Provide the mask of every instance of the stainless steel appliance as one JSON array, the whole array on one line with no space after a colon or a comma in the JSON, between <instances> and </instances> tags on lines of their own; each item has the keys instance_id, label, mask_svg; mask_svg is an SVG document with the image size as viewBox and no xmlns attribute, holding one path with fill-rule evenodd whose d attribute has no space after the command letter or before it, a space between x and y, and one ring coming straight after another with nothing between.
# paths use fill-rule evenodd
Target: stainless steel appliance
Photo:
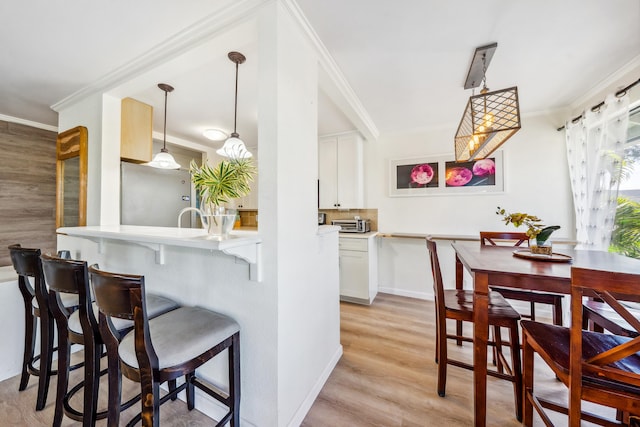
<instances>
[{"instance_id":1,"label":"stainless steel appliance","mask_svg":"<svg viewBox=\"0 0 640 427\"><path fill-rule=\"evenodd\" d=\"M144 165L121 162L121 225L134 225L172 227L176 227L178 216L182 209L191 206L191 182L189 172L185 170L169 170L157 169ZM182 215L181 227L191 227L191 215Z\"/></svg>"},{"instance_id":2,"label":"stainless steel appliance","mask_svg":"<svg viewBox=\"0 0 640 427\"><path fill-rule=\"evenodd\" d=\"M341 219L337 220L331 220L332 225L340 226L341 228L340 232L345 233L365 233L370 231L370 220L364 219Z\"/></svg>"},{"instance_id":3,"label":"stainless steel appliance","mask_svg":"<svg viewBox=\"0 0 640 427\"><path fill-rule=\"evenodd\" d=\"M326 213L319 212L318 215L318 225L322 225L326 224Z\"/></svg>"}]
</instances>

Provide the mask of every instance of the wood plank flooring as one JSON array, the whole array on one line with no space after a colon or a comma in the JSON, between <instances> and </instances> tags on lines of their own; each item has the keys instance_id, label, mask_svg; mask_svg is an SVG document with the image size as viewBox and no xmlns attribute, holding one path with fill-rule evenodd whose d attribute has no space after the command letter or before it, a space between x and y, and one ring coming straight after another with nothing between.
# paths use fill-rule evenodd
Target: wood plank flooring
<instances>
[{"instance_id":1,"label":"wood plank flooring","mask_svg":"<svg viewBox=\"0 0 640 427\"><path fill-rule=\"evenodd\" d=\"M344 353L302 424L303 427L387 427L472 426L473 419L472 372L449 366L446 395L443 399L436 394L435 327L433 302L384 294L379 294L372 307L341 302L341 337ZM0 382L0 426L18 426L41 427L50 426L54 410L55 380L52 381L47 405L43 411L34 411L37 381L32 379L26 391L18 392L19 376ZM491 426L519 426L514 414L513 393L511 383L490 377L488 381L489 406L487 424ZM188 412L182 400L162 405L161 412L161 426L210 426L213 421L197 411ZM545 397L564 398L566 391L541 361L536 364L536 387L545 393ZM450 353L456 357L471 360L471 345L467 344L460 348L449 344ZM130 396L136 392L138 384L123 380L123 395ZM123 426L135 413L137 406L126 411L121 418ZM81 369L72 373L71 383L75 384L82 374ZM559 425L566 425L565 418L559 415L553 420ZM106 382L101 387L101 402L106 400ZM63 426L80 425L65 417ZM106 421L99 421L97 426L106 426ZM543 425L537 419L535 425Z\"/></svg>"}]
</instances>

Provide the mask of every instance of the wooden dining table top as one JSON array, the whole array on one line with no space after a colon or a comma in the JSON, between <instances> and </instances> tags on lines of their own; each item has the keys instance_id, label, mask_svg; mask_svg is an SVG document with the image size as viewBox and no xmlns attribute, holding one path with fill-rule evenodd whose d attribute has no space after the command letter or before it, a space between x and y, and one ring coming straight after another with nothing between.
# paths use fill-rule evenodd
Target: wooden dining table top
<instances>
[{"instance_id":1,"label":"wooden dining table top","mask_svg":"<svg viewBox=\"0 0 640 427\"><path fill-rule=\"evenodd\" d=\"M502 246L483 246L476 242L456 242L452 244L457 257L469 272L475 273L479 272L488 274L492 285L496 286L501 285L512 287L541 290L570 294L571 267L576 266L593 269L614 272L640 272L640 261L617 254L603 251L576 250L571 247L555 247L553 252L573 258L568 262L555 262L543 260L532 260L513 256L514 251L526 249Z\"/></svg>"}]
</instances>

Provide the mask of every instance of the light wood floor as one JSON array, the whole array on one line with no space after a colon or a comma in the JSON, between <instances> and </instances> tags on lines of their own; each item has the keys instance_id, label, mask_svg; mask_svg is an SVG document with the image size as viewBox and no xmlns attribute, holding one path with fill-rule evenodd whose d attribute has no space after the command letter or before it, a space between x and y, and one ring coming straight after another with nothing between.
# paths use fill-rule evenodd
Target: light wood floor
<instances>
[{"instance_id":1,"label":"light wood floor","mask_svg":"<svg viewBox=\"0 0 640 427\"><path fill-rule=\"evenodd\" d=\"M436 392L436 365L434 361L435 330L434 309L432 302L383 294L379 294L372 306L341 303L341 342L345 352L302 424L303 427L386 427L469 426L473 424L472 372L449 366L446 397L440 398ZM0 383L0 426L18 426L41 427L50 426L53 418L55 393L55 377L50 390L47 406L41 411L34 411L38 381L33 376L26 391L18 392L19 377L14 377ZM491 426L519 426L514 414L513 391L511 383L490 377L488 383L489 406L487 424ZM212 426L212 420L195 410L189 413L183 401L167 402L161 409L161 426ZM536 365L536 388L545 391L545 395L563 398L567 391L539 361ZM450 354L471 361L471 344L459 348L450 343ZM123 395L130 396L137 391L138 384L123 380ZM134 416L138 407L134 406L121 415L122 425ZM71 383L75 384L82 374L81 369L72 373ZM101 401L106 400L106 385L101 384ZM62 426L80 425L65 417ZM558 416L556 425L566 425L565 418ZM105 426L107 421L99 421L97 426Z\"/></svg>"}]
</instances>

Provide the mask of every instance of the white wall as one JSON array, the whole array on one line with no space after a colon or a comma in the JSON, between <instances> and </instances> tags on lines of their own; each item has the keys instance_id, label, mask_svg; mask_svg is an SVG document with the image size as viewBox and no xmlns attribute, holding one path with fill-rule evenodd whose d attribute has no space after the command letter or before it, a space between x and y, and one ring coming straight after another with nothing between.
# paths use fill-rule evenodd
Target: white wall
<instances>
[{"instance_id":1,"label":"white wall","mask_svg":"<svg viewBox=\"0 0 640 427\"><path fill-rule=\"evenodd\" d=\"M389 197L389 159L423 157L433 155L452 154L454 127L384 135L376 142L368 144L368 192L369 206L378 206L379 231L386 232L477 236L480 230L514 230L513 226L505 226L495 213L497 205L512 211L527 212L538 216L550 225L559 225L563 228L554 233L554 237L572 239L574 235L573 206L567 166L564 133L556 130L563 122L564 114L528 116L522 119L522 129L502 146L504 165L504 192L497 193L411 197ZM423 298L432 298L432 285L425 244L423 240L381 238L379 244L380 291ZM440 244L440 255L445 281L453 286L453 252L449 252L447 246Z\"/></svg>"},{"instance_id":2,"label":"white wall","mask_svg":"<svg viewBox=\"0 0 640 427\"><path fill-rule=\"evenodd\" d=\"M339 337L338 267L337 234L317 236L317 122L318 60L312 48L281 3L277 2L264 8L259 20L259 117L259 207L260 211L259 232L264 237L264 253L265 275L268 281L274 280L277 287L278 360L277 365L277 425L299 425L341 353Z\"/></svg>"}]
</instances>

